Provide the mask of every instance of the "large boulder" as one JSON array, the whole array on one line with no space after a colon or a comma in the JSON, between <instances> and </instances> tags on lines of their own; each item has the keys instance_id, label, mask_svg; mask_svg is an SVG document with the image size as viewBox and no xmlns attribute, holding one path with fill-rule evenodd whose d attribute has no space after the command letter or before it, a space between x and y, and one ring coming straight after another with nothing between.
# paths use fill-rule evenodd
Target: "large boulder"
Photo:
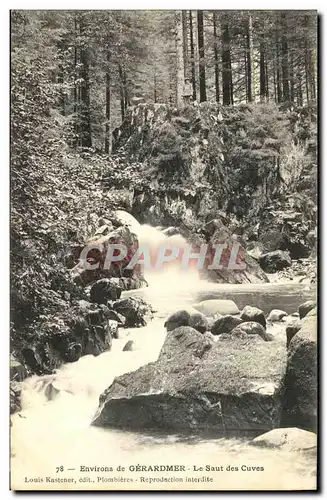
<instances>
[{"instance_id":1,"label":"large boulder","mask_svg":"<svg viewBox=\"0 0 327 500\"><path fill-rule=\"evenodd\" d=\"M264 432L279 426L281 411L281 398L286 367L286 349L283 342L267 343L255 335L246 339L231 339L217 343L213 342L207 334L203 335L189 327L181 327L168 332L157 361L143 366L134 372L117 377L112 384L100 397L99 407L93 419L93 425L132 429L161 429L174 432L183 431L189 432L210 431L221 433L227 432L241 435L250 432Z\"/></svg>"},{"instance_id":2,"label":"large boulder","mask_svg":"<svg viewBox=\"0 0 327 500\"><path fill-rule=\"evenodd\" d=\"M100 304L106 304L110 300L116 300L120 298L122 290L121 287L107 278L102 278L104 279L99 280L93 284L90 290L90 297L91 301Z\"/></svg>"},{"instance_id":3,"label":"large boulder","mask_svg":"<svg viewBox=\"0 0 327 500\"><path fill-rule=\"evenodd\" d=\"M240 311L234 301L230 300L211 299L209 300L205 300L194 305L193 304L193 308L197 310L203 314L207 317L214 317L218 313L224 315L228 314L233 315L239 314Z\"/></svg>"},{"instance_id":4,"label":"large boulder","mask_svg":"<svg viewBox=\"0 0 327 500\"><path fill-rule=\"evenodd\" d=\"M286 389L284 399L283 426L290 427L296 426L311 431L316 431L317 421L317 380L318 376L317 369L317 317L308 317L303 322L303 326L294 336L290 342L288 350L287 369L285 380L285 385Z\"/></svg>"},{"instance_id":5,"label":"large boulder","mask_svg":"<svg viewBox=\"0 0 327 500\"><path fill-rule=\"evenodd\" d=\"M210 328L209 322L205 315L199 312L194 312L196 313L192 313L190 317L189 326L193 328L201 333L209 332Z\"/></svg>"},{"instance_id":6,"label":"large boulder","mask_svg":"<svg viewBox=\"0 0 327 500\"><path fill-rule=\"evenodd\" d=\"M244 321L240 318L236 316L231 315L227 315L220 318L216 319L211 328L211 333L214 335L220 335L225 333L229 333L231 331L237 326L243 322Z\"/></svg>"},{"instance_id":7,"label":"large boulder","mask_svg":"<svg viewBox=\"0 0 327 500\"><path fill-rule=\"evenodd\" d=\"M205 333L205 332L210 330L209 323L206 317L201 313L196 311L192 312L192 310L181 310L169 316L164 325L168 332L181 326L190 326L195 329L201 333Z\"/></svg>"},{"instance_id":8,"label":"large boulder","mask_svg":"<svg viewBox=\"0 0 327 500\"><path fill-rule=\"evenodd\" d=\"M299 315L300 319L304 318L307 314L317 306L316 301L310 300L308 300L299 306Z\"/></svg>"},{"instance_id":9,"label":"large boulder","mask_svg":"<svg viewBox=\"0 0 327 500\"><path fill-rule=\"evenodd\" d=\"M180 310L170 315L166 321L164 325L167 331L170 331L181 326L189 326L190 318L190 313L186 310Z\"/></svg>"},{"instance_id":10,"label":"large boulder","mask_svg":"<svg viewBox=\"0 0 327 500\"><path fill-rule=\"evenodd\" d=\"M262 245L266 252L273 252L279 250L287 250L289 241L285 233L277 230L272 230L266 232L259 237L259 241Z\"/></svg>"},{"instance_id":11,"label":"large boulder","mask_svg":"<svg viewBox=\"0 0 327 500\"><path fill-rule=\"evenodd\" d=\"M118 313L126 318L125 327L137 327L146 326L149 320L153 319L153 314L154 310L152 309L151 305L146 302L142 299L137 297L130 297L122 299L115 302L112 307L113 307L114 311Z\"/></svg>"},{"instance_id":12,"label":"large boulder","mask_svg":"<svg viewBox=\"0 0 327 500\"><path fill-rule=\"evenodd\" d=\"M284 269L291 266L292 262L289 253L281 250L275 250L277 251L270 252L263 254L259 257L259 261L260 265L265 272L270 273L274 273Z\"/></svg>"},{"instance_id":13,"label":"large boulder","mask_svg":"<svg viewBox=\"0 0 327 500\"><path fill-rule=\"evenodd\" d=\"M283 318L287 316L287 312L278 309L274 309L270 311L270 312L267 319L268 322L279 322L283 320Z\"/></svg>"},{"instance_id":14,"label":"large boulder","mask_svg":"<svg viewBox=\"0 0 327 500\"><path fill-rule=\"evenodd\" d=\"M265 328L266 327L266 323L265 316L263 311L255 307L249 306L245 306L242 311L241 314L241 318L246 322L252 322L250 321L256 322L260 324Z\"/></svg>"},{"instance_id":15,"label":"large boulder","mask_svg":"<svg viewBox=\"0 0 327 500\"><path fill-rule=\"evenodd\" d=\"M316 450L317 444L317 434L297 428L280 428L272 430L257 437L251 442L252 445L262 447L283 449L289 451Z\"/></svg>"}]
</instances>

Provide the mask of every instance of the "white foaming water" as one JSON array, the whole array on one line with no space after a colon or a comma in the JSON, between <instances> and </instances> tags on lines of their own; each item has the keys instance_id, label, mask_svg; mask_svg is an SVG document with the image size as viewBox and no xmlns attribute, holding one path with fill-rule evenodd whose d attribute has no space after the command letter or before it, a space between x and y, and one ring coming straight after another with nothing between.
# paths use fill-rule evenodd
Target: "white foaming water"
<instances>
[{"instance_id":1,"label":"white foaming water","mask_svg":"<svg viewBox=\"0 0 327 500\"><path fill-rule=\"evenodd\" d=\"M157 311L154 320L145 327L121 330L121 338L113 341L112 350L97 357L84 355L78 362L63 365L54 375L34 376L24 381L22 395L22 411L12 417L13 426L11 434L12 460L12 489L105 489L162 489L169 488L192 489L210 488L217 489L311 489L315 487L315 459L299 453L252 448L244 439L205 439L195 436L159 435L155 433L137 433L89 426L97 408L99 395L110 385L115 377L134 370L147 363L156 360L165 338L164 320L169 313L193 304L196 290L205 290L208 285L200 281L197 271L182 272L175 266L170 266L163 272L145 272L150 286L144 290L135 290L125 295L140 295L150 302ZM225 470L213 473L215 487L209 483L140 483L141 479L134 483L109 483L96 478L111 475L100 473L91 475L79 472L81 466L116 466L130 464L181 464L191 469L196 465L222 466ZM154 248L164 242L177 243L183 247L187 243L179 236L167 237L149 225L136 227L140 244L149 244ZM76 477L76 483L60 484L26 482L24 478L57 477L56 467L65 467L59 477ZM126 340L134 340L134 351L122 352ZM241 471L243 465L247 467L264 467L264 472ZM130 472L116 473L112 475L136 478L140 476ZM140 473L144 476L162 477L165 473ZM201 477L204 472L188 472L188 476ZM228 465L239 468L238 472L227 471ZM79 482L78 478L90 476L91 481ZM175 472L173 476L184 476Z\"/></svg>"}]
</instances>

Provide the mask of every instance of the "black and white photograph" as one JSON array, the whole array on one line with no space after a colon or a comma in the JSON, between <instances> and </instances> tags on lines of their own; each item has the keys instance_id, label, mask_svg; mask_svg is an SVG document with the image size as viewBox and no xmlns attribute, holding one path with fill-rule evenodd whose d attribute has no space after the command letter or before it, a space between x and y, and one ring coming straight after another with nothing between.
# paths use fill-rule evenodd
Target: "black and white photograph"
<instances>
[{"instance_id":1,"label":"black and white photograph","mask_svg":"<svg viewBox=\"0 0 327 500\"><path fill-rule=\"evenodd\" d=\"M10 346L8 357L10 409L10 490L15 491L203 491L317 491L318 387L317 315L318 287L318 129L319 117L318 12L314 10L206 10L96 9L14 9L10 11Z\"/></svg>"}]
</instances>

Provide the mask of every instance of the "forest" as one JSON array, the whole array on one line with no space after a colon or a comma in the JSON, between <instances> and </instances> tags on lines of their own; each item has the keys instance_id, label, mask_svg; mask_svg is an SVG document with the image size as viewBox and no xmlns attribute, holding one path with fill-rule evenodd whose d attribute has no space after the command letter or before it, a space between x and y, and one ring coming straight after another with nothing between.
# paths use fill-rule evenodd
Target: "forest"
<instances>
[{"instance_id":1,"label":"forest","mask_svg":"<svg viewBox=\"0 0 327 500\"><path fill-rule=\"evenodd\" d=\"M83 244L99 227L99 217L117 208L131 211L141 222L199 230L221 209L228 214L230 226L245 228L247 235L264 220L264 229L287 227L290 248L296 258L310 254L316 225L317 133L317 15L315 11L218 11L12 10L11 18L11 338L13 347L30 342L52 325L57 311L67 311L75 299L84 298L84 291L71 280L69 258L72 247Z\"/></svg>"},{"instance_id":2,"label":"forest","mask_svg":"<svg viewBox=\"0 0 327 500\"><path fill-rule=\"evenodd\" d=\"M127 107L143 102L164 103L182 107L185 90L191 101L220 103L228 105L250 102L294 103L299 106L315 102L317 91L317 17L314 11L100 11L12 11L12 48L13 86L22 85L22 80L16 82L16 73L18 66L21 79L25 68L43 86L50 106L59 115L65 131L65 139L72 148L92 148L110 153L112 132L123 120Z\"/></svg>"}]
</instances>

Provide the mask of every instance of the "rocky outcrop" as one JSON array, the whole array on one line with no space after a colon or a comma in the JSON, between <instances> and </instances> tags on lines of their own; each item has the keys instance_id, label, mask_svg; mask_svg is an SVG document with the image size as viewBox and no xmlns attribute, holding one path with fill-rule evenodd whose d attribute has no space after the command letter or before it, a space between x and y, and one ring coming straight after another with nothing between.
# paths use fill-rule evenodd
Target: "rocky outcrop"
<instances>
[{"instance_id":1,"label":"rocky outcrop","mask_svg":"<svg viewBox=\"0 0 327 500\"><path fill-rule=\"evenodd\" d=\"M318 380L317 375L317 324L316 317L308 317L303 322L303 326L294 336L290 342L288 349L287 370L285 381L286 388L284 402L283 425L289 427L295 426L312 431L316 431L317 423L317 386Z\"/></svg>"},{"instance_id":2,"label":"rocky outcrop","mask_svg":"<svg viewBox=\"0 0 327 500\"><path fill-rule=\"evenodd\" d=\"M317 446L317 436L315 433L293 427L295 428L281 428L272 430L259 436L252 440L251 444L255 446L281 449L289 451L301 451L316 450Z\"/></svg>"},{"instance_id":3,"label":"rocky outcrop","mask_svg":"<svg viewBox=\"0 0 327 500\"><path fill-rule=\"evenodd\" d=\"M282 270L292 265L292 261L290 256L288 252L278 250L274 251L263 254L259 257L259 261L260 265L265 272L272 273Z\"/></svg>"},{"instance_id":4,"label":"rocky outcrop","mask_svg":"<svg viewBox=\"0 0 327 500\"><path fill-rule=\"evenodd\" d=\"M138 247L138 241L136 235L126 226L122 226L101 237L96 235L88 240L85 245L89 250L85 258L80 260L78 264L71 270L73 280L82 286L84 286L101 278L124 277L130 278L134 277L141 278L142 274L139 265L135 266L133 270L127 269L127 267ZM108 254L108 250L111 244L121 245L127 249L127 255L118 261L106 262L106 258ZM94 269L89 269L87 265L98 266Z\"/></svg>"},{"instance_id":5,"label":"rocky outcrop","mask_svg":"<svg viewBox=\"0 0 327 500\"><path fill-rule=\"evenodd\" d=\"M260 324L265 328L266 326L266 321L265 316L263 311L255 307L249 306L245 306L242 311L241 314L241 318L246 322L256 322Z\"/></svg>"},{"instance_id":6,"label":"rocky outcrop","mask_svg":"<svg viewBox=\"0 0 327 500\"><path fill-rule=\"evenodd\" d=\"M15 353L19 362L31 372L39 375L51 373L63 363L70 362L76 362L81 356L88 355L96 356L111 349L113 339L119 338L119 327L136 327L145 326L153 316L153 308L140 298L127 298L114 301L108 301L108 305L93 303L83 300L76 301L73 306L54 316L49 320L42 322L38 336L27 335L21 342ZM16 370L13 365L10 371Z\"/></svg>"},{"instance_id":7,"label":"rocky outcrop","mask_svg":"<svg viewBox=\"0 0 327 500\"><path fill-rule=\"evenodd\" d=\"M215 230L209 238L207 235L208 251L208 255L207 264L202 273L204 277L210 281L221 283L241 284L246 283L256 283L269 282L268 278L256 260L251 256L223 223L221 218L211 221L211 228ZM223 244L227 246L222 250L220 262L221 269L209 269L209 265L212 264L215 253L215 248L217 244Z\"/></svg>"},{"instance_id":8,"label":"rocky outcrop","mask_svg":"<svg viewBox=\"0 0 327 500\"><path fill-rule=\"evenodd\" d=\"M286 364L286 351L283 342L265 343L257 334L250 337L213 343L208 334L204 335L189 327L180 327L168 333L157 361L144 366L134 372L117 377L112 384L100 397L99 408L93 420L93 425L133 429L162 429L170 431L213 431L219 433L233 433L238 435L268 431L279 426L281 411L281 400Z\"/></svg>"},{"instance_id":9,"label":"rocky outcrop","mask_svg":"<svg viewBox=\"0 0 327 500\"><path fill-rule=\"evenodd\" d=\"M103 305L92 304L84 300L76 301L75 306L54 317L50 320L45 321L41 326L41 330L38 338L29 339L28 336L19 354L22 358L24 365L28 366L32 373L41 374L50 373L64 362L75 362L83 355L91 354L96 356L105 351L110 350L112 341L112 334L111 327L108 322L108 308Z\"/></svg>"},{"instance_id":10,"label":"rocky outcrop","mask_svg":"<svg viewBox=\"0 0 327 500\"><path fill-rule=\"evenodd\" d=\"M122 210L115 210L110 215L110 219L104 218L98 219L101 225L89 239L83 244L76 245L70 256L70 260L75 263L71 270L72 279L81 286L85 286L103 278L113 278L127 280L125 283L118 283L122 289L129 289L138 288L146 285L140 266L136 265L133 269L126 269L139 245L138 239L136 234L140 226L139 222L129 213ZM127 250L126 254L121 260L112 262L106 261L108 249L113 244L123 245ZM92 265L97 267L93 269L88 269L87 264Z\"/></svg>"}]
</instances>

